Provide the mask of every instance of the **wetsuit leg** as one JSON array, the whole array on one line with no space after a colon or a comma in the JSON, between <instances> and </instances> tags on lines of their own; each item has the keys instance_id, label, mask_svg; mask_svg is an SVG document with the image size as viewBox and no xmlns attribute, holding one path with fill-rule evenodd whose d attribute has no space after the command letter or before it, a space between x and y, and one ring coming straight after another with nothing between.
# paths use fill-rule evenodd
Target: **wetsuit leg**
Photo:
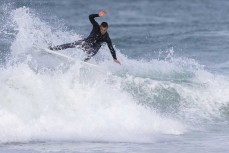
<instances>
[{"instance_id":1,"label":"wetsuit leg","mask_svg":"<svg viewBox=\"0 0 229 153\"><path fill-rule=\"evenodd\" d=\"M80 41L74 41L76 42L64 44L52 47L49 47L50 50L63 50L69 48L75 48L77 46L82 44L83 40L78 40Z\"/></svg>"},{"instance_id":2,"label":"wetsuit leg","mask_svg":"<svg viewBox=\"0 0 229 153\"><path fill-rule=\"evenodd\" d=\"M91 59L91 57L92 57L99 51L100 47L95 47L97 48L92 48L88 50L84 51L89 55L84 59L85 62Z\"/></svg>"}]
</instances>

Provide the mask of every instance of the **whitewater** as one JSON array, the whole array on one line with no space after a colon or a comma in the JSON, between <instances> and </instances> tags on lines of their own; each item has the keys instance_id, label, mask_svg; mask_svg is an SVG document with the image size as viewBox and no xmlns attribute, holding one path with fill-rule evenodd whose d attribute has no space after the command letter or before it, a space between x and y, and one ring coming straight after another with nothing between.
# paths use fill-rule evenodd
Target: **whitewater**
<instances>
[{"instance_id":1,"label":"whitewater","mask_svg":"<svg viewBox=\"0 0 229 153\"><path fill-rule=\"evenodd\" d=\"M47 152L57 152L67 148L69 153L81 149L82 152L91 148L102 147L101 152L108 152L112 145L121 148L113 152L131 152L131 150L121 150L133 143L136 152L138 147L147 148L144 152L150 152L151 146L164 147L177 153L176 146L184 146L180 142L187 142L195 138L211 140L216 131L228 133L222 141L228 140L229 96L229 81L227 76L211 72L192 58L174 56L175 49L170 48L159 53L158 58L148 60L131 58L124 54L116 47L117 55L123 65L115 64L106 45L101 48L98 54L89 63L98 65L98 67L82 64L81 60L85 57L84 52L78 48L64 50L59 52L75 59L74 63L65 59L35 50L34 45L44 49L51 44L60 44L82 39L83 37L75 31L68 30L61 24L53 26L42 18L36 11L28 7L11 8L9 4L2 6L3 16L0 21L5 24L0 29L1 36L10 46L1 63L0 76L0 144L3 152L23 150L38 152L42 152L42 146L48 146ZM226 152L226 141L220 149ZM209 142L210 146L214 146L214 142ZM193 141L194 144L199 142Z\"/></svg>"}]
</instances>

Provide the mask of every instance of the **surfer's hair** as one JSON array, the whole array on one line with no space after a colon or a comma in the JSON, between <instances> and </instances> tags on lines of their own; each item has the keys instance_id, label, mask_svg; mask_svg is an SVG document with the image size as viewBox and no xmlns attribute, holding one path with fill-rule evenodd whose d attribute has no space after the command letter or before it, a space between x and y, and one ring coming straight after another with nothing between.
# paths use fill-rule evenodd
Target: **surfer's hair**
<instances>
[{"instance_id":1,"label":"surfer's hair","mask_svg":"<svg viewBox=\"0 0 229 153\"><path fill-rule=\"evenodd\" d=\"M102 27L107 28L108 28L108 23L106 22L102 22L101 25Z\"/></svg>"}]
</instances>

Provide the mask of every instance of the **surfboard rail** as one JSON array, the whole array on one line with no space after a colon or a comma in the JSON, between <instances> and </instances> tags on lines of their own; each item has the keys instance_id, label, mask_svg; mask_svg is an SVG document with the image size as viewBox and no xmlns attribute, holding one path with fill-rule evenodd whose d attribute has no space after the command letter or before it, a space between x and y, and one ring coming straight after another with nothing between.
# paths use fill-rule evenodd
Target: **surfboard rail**
<instances>
[{"instance_id":1,"label":"surfboard rail","mask_svg":"<svg viewBox=\"0 0 229 153\"><path fill-rule=\"evenodd\" d=\"M71 62L75 63L77 60L78 59L75 59L71 57L57 51L53 51L47 48L45 48L33 47L33 49L39 50L53 55L63 58ZM84 64L98 68L102 68L97 65L90 63L78 60L79 62L83 64Z\"/></svg>"}]
</instances>

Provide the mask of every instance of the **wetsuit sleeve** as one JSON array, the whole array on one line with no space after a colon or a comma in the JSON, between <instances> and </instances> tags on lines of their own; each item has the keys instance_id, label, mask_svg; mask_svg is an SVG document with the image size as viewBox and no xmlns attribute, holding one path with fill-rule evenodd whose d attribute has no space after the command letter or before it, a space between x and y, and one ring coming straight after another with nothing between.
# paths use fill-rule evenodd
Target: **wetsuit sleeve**
<instances>
[{"instance_id":1,"label":"wetsuit sleeve","mask_svg":"<svg viewBox=\"0 0 229 153\"><path fill-rule=\"evenodd\" d=\"M95 19L93 18L98 17L100 16L97 14L91 14L90 16L89 14L89 19L93 26L95 26L99 25L95 20Z\"/></svg>"},{"instance_id":2,"label":"wetsuit sleeve","mask_svg":"<svg viewBox=\"0 0 229 153\"><path fill-rule=\"evenodd\" d=\"M109 39L109 35L106 42L108 46L108 48L109 48L112 55L113 59L117 60L116 53L114 49L110 38Z\"/></svg>"}]
</instances>

